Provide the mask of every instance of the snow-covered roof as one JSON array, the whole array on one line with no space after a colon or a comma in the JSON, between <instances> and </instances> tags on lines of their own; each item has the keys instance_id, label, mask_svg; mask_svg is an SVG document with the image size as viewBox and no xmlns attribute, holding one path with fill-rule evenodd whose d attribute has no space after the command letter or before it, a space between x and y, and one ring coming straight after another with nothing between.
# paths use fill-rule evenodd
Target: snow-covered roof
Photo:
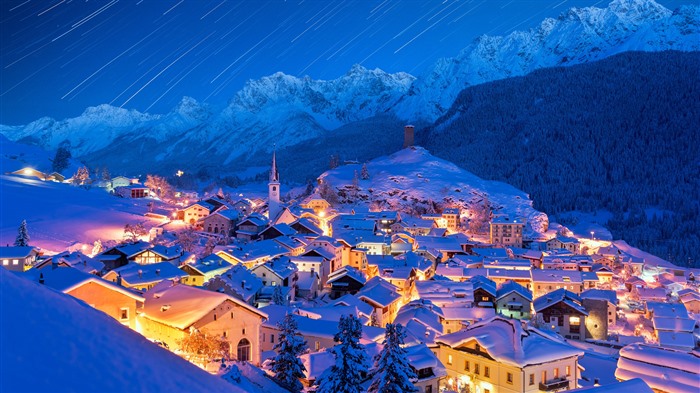
<instances>
[{"instance_id":1,"label":"snow-covered roof","mask_svg":"<svg viewBox=\"0 0 700 393\"><path fill-rule=\"evenodd\" d=\"M473 302L473 288L472 283L468 282L426 280L428 281L419 281L415 282L415 291L421 299L431 300L434 304L451 303L458 301L465 303L469 303Z\"/></svg>"},{"instance_id":2,"label":"snow-covered roof","mask_svg":"<svg viewBox=\"0 0 700 393\"><path fill-rule=\"evenodd\" d=\"M654 318L661 317L672 318L676 317L683 318L689 318L687 310L684 304L680 303L674 303L652 302L648 301L646 304L647 310L652 314Z\"/></svg>"},{"instance_id":3,"label":"snow-covered roof","mask_svg":"<svg viewBox=\"0 0 700 393\"><path fill-rule=\"evenodd\" d=\"M227 272L217 276L205 285L207 289L214 290L220 288L222 284L227 289L229 293L234 293L246 302L250 301L264 285L261 279L254 274L242 264L232 266Z\"/></svg>"},{"instance_id":4,"label":"snow-covered roof","mask_svg":"<svg viewBox=\"0 0 700 393\"><path fill-rule=\"evenodd\" d=\"M101 261L87 256L79 252L70 252L66 251L52 256L43 261L42 263L34 266L36 268L40 269L54 263L64 264L86 273L97 273L102 271L105 266Z\"/></svg>"},{"instance_id":5,"label":"snow-covered roof","mask_svg":"<svg viewBox=\"0 0 700 393\"><path fill-rule=\"evenodd\" d=\"M696 351L684 351L644 344L630 344L621 349L615 373L615 377L621 380L626 380L639 377L653 389L678 393L696 393L700 384L700 369L698 365L700 361L700 354Z\"/></svg>"},{"instance_id":6,"label":"snow-covered roof","mask_svg":"<svg viewBox=\"0 0 700 393\"><path fill-rule=\"evenodd\" d=\"M329 274L328 278L327 283L330 284L338 280L343 277L347 276L362 284L365 284L367 280L364 273L353 267L349 265L346 265Z\"/></svg>"},{"instance_id":7,"label":"snow-covered roof","mask_svg":"<svg viewBox=\"0 0 700 393\"><path fill-rule=\"evenodd\" d=\"M257 265L250 270L254 273L259 270L264 268L278 276L281 280L292 276L298 271L297 265L291 261L287 256L282 256L267 261Z\"/></svg>"},{"instance_id":8,"label":"snow-covered roof","mask_svg":"<svg viewBox=\"0 0 700 393\"><path fill-rule=\"evenodd\" d=\"M360 312L365 315L370 316L374 310L372 306L362 301L355 295L347 294L333 301L328 305L333 306L349 306L354 307Z\"/></svg>"},{"instance_id":9,"label":"snow-covered roof","mask_svg":"<svg viewBox=\"0 0 700 393\"><path fill-rule=\"evenodd\" d=\"M171 260L177 258L183 254L183 250L181 246L177 245L169 247L162 245L155 245L149 250L167 260Z\"/></svg>"},{"instance_id":10,"label":"snow-covered roof","mask_svg":"<svg viewBox=\"0 0 700 393\"><path fill-rule=\"evenodd\" d=\"M439 378L447 375L445 367L427 345L423 344L419 344L417 345L405 347L406 351L406 356L410 365L417 370L431 368L435 376Z\"/></svg>"},{"instance_id":11,"label":"snow-covered roof","mask_svg":"<svg viewBox=\"0 0 700 393\"><path fill-rule=\"evenodd\" d=\"M211 254L193 263L188 264L189 266L203 274L205 274L221 270L222 272L232 267L233 265L224 259L219 256L215 254Z\"/></svg>"},{"instance_id":12,"label":"snow-covered roof","mask_svg":"<svg viewBox=\"0 0 700 393\"><path fill-rule=\"evenodd\" d=\"M533 305L536 312L540 312L545 309L560 302L562 302L585 316L589 314L581 304L581 298L573 292L561 288L541 296L539 298L535 299Z\"/></svg>"},{"instance_id":13,"label":"snow-covered roof","mask_svg":"<svg viewBox=\"0 0 700 393\"><path fill-rule=\"evenodd\" d=\"M504 259L508 259L508 254L506 249L502 248L475 248L471 250L473 253L482 257L487 257Z\"/></svg>"},{"instance_id":14,"label":"snow-covered roof","mask_svg":"<svg viewBox=\"0 0 700 393\"><path fill-rule=\"evenodd\" d=\"M0 258L25 258L33 252L37 253L36 252L36 248L29 246L7 246L5 247L0 247Z\"/></svg>"},{"instance_id":15,"label":"snow-covered roof","mask_svg":"<svg viewBox=\"0 0 700 393\"><path fill-rule=\"evenodd\" d=\"M480 275L477 275L470 278L469 281L472 284L473 290L482 289L488 293L495 297L497 296L497 287L494 281L491 280L484 276Z\"/></svg>"},{"instance_id":16,"label":"snow-covered roof","mask_svg":"<svg viewBox=\"0 0 700 393\"><path fill-rule=\"evenodd\" d=\"M298 273L297 288L304 290L310 290L314 288L319 281L319 276L317 272L305 271L299 271Z\"/></svg>"},{"instance_id":17,"label":"snow-covered roof","mask_svg":"<svg viewBox=\"0 0 700 393\"><path fill-rule=\"evenodd\" d=\"M675 349L693 350L696 346L696 341L694 336L692 332L684 332L662 331L656 331L659 343L662 347L677 348Z\"/></svg>"},{"instance_id":18,"label":"snow-covered roof","mask_svg":"<svg viewBox=\"0 0 700 393\"><path fill-rule=\"evenodd\" d=\"M251 306L243 301L225 294L206 290L186 285L163 282L145 293L144 313L148 318L179 329L183 330L191 326L217 307L222 303L228 300L266 319L266 313Z\"/></svg>"},{"instance_id":19,"label":"snow-covered roof","mask_svg":"<svg viewBox=\"0 0 700 393\"><path fill-rule=\"evenodd\" d=\"M446 320L456 321L467 321L465 322L480 321L489 319L496 316L495 309L491 308L477 307L472 307L470 308L457 306L453 307L446 306L441 309Z\"/></svg>"},{"instance_id":20,"label":"snow-covered roof","mask_svg":"<svg viewBox=\"0 0 700 393\"><path fill-rule=\"evenodd\" d=\"M55 269L46 269L38 270L32 269L24 273L19 273L23 276L33 281L38 282L43 279L45 285L63 293L67 293L77 288L89 283L93 283L132 298L142 303L145 299L140 295L126 288L116 285L97 276L69 267L62 267Z\"/></svg>"},{"instance_id":21,"label":"snow-covered roof","mask_svg":"<svg viewBox=\"0 0 700 393\"><path fill-rule=\"evenodd\" d=\"M105 279L114 280L117 276L121 276L122 282L131 286L148 284L162 281L163 280L178 279L187 276L187 274L169 262L159 262L161 263L148 264L144 265L133 263L128 264L113 270L105 275Z\"/></svg>"},{"instance_id":22,"label":"snow-covered roof","mask_svg":"<svg viewBox=\"0 0 700 393\"><path fill-rule=\"evenodd\" d=\"M493 268L511 269L515 269L530 270L532 266L531 261L524 259L492 259L488 258L483 261L484 268L488 268L495 269Z\"/></svg>"},{"instance_id":23,"label":"snow-covered roof","mask_svg":"<svg viewBox=\"0 0 700 393\"><path fill-rule=\"evenodd\" d=\"M497 295L497 299L500 299L508 295L513 292L514 292L522 296L529 301L533 301L532 294L528 289L514 281L510 280L504 283L498 288Z\"/></svg>"},{"instance_id":24,"label":"snow-covered roof","mask_svg":"<svg viewBox=\"0 0 700 393\"><path fill-rule=\"evenodd\" d=\"M535 269L531 271L532 281L540 283L575 283L580 284L583 282L580 271L559 270L553 269Z\"/></svg>"},{"instance_id":25,"label":"snow-covered roof","mask_svg":"<svg viewBox=\"0 0 700 393\"><path fill-rule=\"evenodd\" d=\"M417 321L442 335L443 329L442 322L443 314L441 309L428 300L417 299L406 304L398 311L393 323L399 323L404 326L410 321L413 320Z\"/></svg>"},{"instance_id":26,"label":"snow-covered roof","mask_svg":"<svg viewBox=\"0 0 700 393\"><path fill-rule=\"evenodd\" d=\"M524 225L524 221L521 219L514 218L509 215L500 215L493 217L491 221L492 224L517 224Z\"/></svg>"},{"instance_id":27,"label":"snow-covered roof","mask_svg":"<svg viewBox=\"0 0 700 393\"><path fill-rule=\"evenodd\" d=\"M515 319L510 319L499 316L495 316L489 320L478 322L458 332L441 336L435 341L453 348L457 348L470 341L476 341L495 361L521 368L530 365L554 361L571 357L584 355L582 351L535 328L528 326L526 322Z\"/></svg>"},{"instance_id":28,"label":"snow-covered roof","mask_svg":"<svg viewBox=\"0 0 700 393\"><path fill-rule=\"evenodd\" d=\"M287 254L290 251L274 240L269 239L250 243L240 247L229 247L220 249L215 254L223 253L241 262L254 261L261 258L268 258Z\"/></svg>"},{"instance_id":29,"label":"snow-covered roof","mask_svg":"<svg viewBox=\"0 0 700 393\"><path fill-rule=\"evenodd\" d=\"M581 299L586 299L605 300L614 305L617 305L617 295L615 291L611 290L589 289L584 291L580 295Z\"/></svg>"},{"instance_id":30,"label":"snow-covered roof","mask_svg":"<svg viewBox=\"0 0 700 393\"><path fill-rule=\"evenodd\" d=\"M592 386L578 389L570 390L569 393L626 393L630 392L641 393L654 393L652 389L640 378L634 378L626 381L616 382L599 386Z\"/></svg>"},{"instance_id":31,"label":"snow-covered roof","mask_svg":"<svg viewBox=\"0 0 700 393\"><path fill-rule=\"evenodd\" d=\"M438 250L442 252L464 252L461 245L457 238L452 237L432 236L416 236L416 243L420 248L424 247L430 249L434 249Z\"/></svg>"},{"instance_id":32,"label":"snow-covered roof","mask_svg":"<svg viewBox=\"0 0 700 393\"><path fill-rule=\"evenodd\" d=\"M672 318L664 317L653 317L652 321L654 328L658 331L681 332L693 332L696 324L695 320L689 318L671 317Z\"/></svg>"},{"instance_id":33,"label":"snow-covered roof","mask_svg":"<svg viewBox=\"0 0 700 393\"><path fill-rule=\"evenodd\" d=\"M118 251L123 254L128 258L130 258L150 248L151 248L151 244L147 242L142 241L138 241L134 243L129 243L122 245L117 246L105 251L105 252L109 251L113 249Z\"/></svg>"},{"instance_id":34,"label":"snow-covered roof","mask_svg":"<svg viewBox=\"0 0 700 393\"><path fill-rule=\"evenodd\" d=\"M397 287L388 282L380 277L372 277L356 295L360 299L366 299L383 307L387 306L399 299L401 297L397 292Z\"/></svg>"}]
</instances>

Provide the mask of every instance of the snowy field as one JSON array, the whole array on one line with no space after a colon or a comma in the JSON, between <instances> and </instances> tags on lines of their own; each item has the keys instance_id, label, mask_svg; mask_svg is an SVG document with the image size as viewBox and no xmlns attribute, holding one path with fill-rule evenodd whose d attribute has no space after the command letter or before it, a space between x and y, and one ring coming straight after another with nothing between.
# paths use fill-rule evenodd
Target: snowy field
<instances>
[{"instance_id":1,"label":"snowy field","mask_svg":"<svg viewBox=\"0 0 700 393\"><path fill-rule=\"evenodd\" d=\"M94 240L122 239L124 224L144 223L147 228L158 225L161 221L145 217L150 200L142 199L124 199L110 195L105 190L96 188L88 190L66 184L36 180L14 176L0 175L0 244L4 245L13 243L17 234L17 229L22 220L26 220L31 241L31 245L39 247L50 253L60 252L66 249L79 249L84 244L91 249Z\"/></svg>"}]
</instances>

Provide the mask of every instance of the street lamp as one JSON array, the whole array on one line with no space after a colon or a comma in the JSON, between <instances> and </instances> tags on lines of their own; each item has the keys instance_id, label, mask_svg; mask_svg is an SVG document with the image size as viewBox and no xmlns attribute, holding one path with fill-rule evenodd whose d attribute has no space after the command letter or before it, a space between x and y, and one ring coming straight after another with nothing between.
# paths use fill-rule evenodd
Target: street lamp
<instances>
[{"instance_id":1,"label":"street lamp","mask_svg":"<svg viewBox=\"0 0 700 393\"><path fill-rule=\"evenodd\" d=\"M589 232L591 233L591 239L594 240L594 231Z\"/></svg>"}]
</instances>

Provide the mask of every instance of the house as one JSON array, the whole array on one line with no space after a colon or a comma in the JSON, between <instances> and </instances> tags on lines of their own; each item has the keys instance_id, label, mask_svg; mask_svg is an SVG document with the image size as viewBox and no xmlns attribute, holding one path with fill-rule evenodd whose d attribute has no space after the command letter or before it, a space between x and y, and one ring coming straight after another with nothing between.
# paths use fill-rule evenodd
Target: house
<instances>
[{"instance_id":1,"label":"house","mask_svg":"<svg viewBox=\"0 0 700 393\"><path fill-rule=\"evenodd\" d=\"M426 342L426 337L438 337L444 333L444 315L441 309L433 304L430 300L418 299L403 305L396 315L394 322L400 324L405 327L411 332L410 325L415 323L422 326L421 333L419 334L420 342L425 342L432 346L435 342Z\"/></svg>"},{"instance_id":2,"label":"house","mask_svg":"<svg viewBox=\"0 0 700 393\"><path fill-rule=\"evenodd\" d=\"M0 247L0 259L2 262L2 267L8 270L13 271L22 272L31 269L37 261L38 251L34 247L28 246L7 246L5 247Z\"/></svg>"},{"instance_id":3,"label":"house","mask_svg":"<svg viewBox=\"0 0 700 393\"><path fill-rule=\"evenodd\" d=\"M661 287L657 288L633 287L630 296L633 299L643 302L664 302L667 300L667 296L665 288Z\"/></svg>"},{"instance_id":4,"label":"house","mask_svg":"<svg viewBox=\"0 0 700 393\"><path fill-rule=\"evenodd\" d=\"M306 246L309 244L308 239L296 235L294 236L280 236L273 239L277 243L288 250L288 254L292 256L296 256L301 255L304 251Z\"/></svg>"},{"instance_id":5,"label":"house","mask_svg":"<svg viewBox=\"0 0 700 393\"><path fill-rule=\"evenodd\" d=\"M500 316L496 316L488 320L476 323L463 330L442 336L437 339L439 360L444 364L447 370L447 378L443 380L444 387L449 390L459 391L502 392L532 392L566 390L576 387L579 376L578 361L584 352L517 319L510 319Z\"/></svg>"},{"instance_id":6,"label":"house","mask_svg":"<svg viewBox=\"0 0 700 393\"><path fill-rule=\"evenodd\" d=\"M138 242L122 244L108 249L94 257L96 259L104 264L106 270L111 270L125 265L134 260L135 256L152 247L151 244L143 241L136 241Z\"/></svg>"},{"instance_id":7,"label":"house","mask_svg":"<svg viewBox=\"0 0 700 393\"><path fill-rule=\"evenodd\" d=\"M142 265L164 262L169 262L174 265L178 265L180 261L181 257L185 256L184 250L178 245L167 247L163 245L156 245L150 248L140 250L128 257L129 260Z\"/></svg>"},{"instance_id":8,"label":"house","mask_svg":"<svg viewBox=\"0 0 700 393\"><path fill-rule=\"evenodd\" d=\"M551 239L546 242L547 250L564 249L572 253L576 254L580 254L580 244L577 238L571 237L567 237L559 235Z\"/></svg>"},{"instance_id":9,"label":"house","mask_svg":"<svg viewBox=\"0 0 700 393\"><path fill-rule=\"evenodd\" d=\"M607 340L609 328L617 323L617 293L611 290L589 289L582 292L580 296L582 305L589 314L585 321L586 332L586 336L596 340Z\"/></svg>"},{"instance_id":10,"label":"house","mask_svg":"<svg viewBox=\"0 0 700 393\"><path fill-rule=\"evenodd\" d=\"M113 282L126 288L141 291L145 291L152 288L157 284L164 280L179 280L187 274L167 261L158 263L143 265L132 263L126 265L110 271L103 276L105 280Z\"/></svg>"},{"instance_id":11,"label":"house","mask_svg":"<svg viewBox=\"0 0 700 393\"><path fill-rule=\"evenodd\" d=\"M367 280L364 273L353 267L348 265L342 267L329 275L327 283L330 287L330 295L331 299L336 299L348 294L356 294L365 284Z\"/></svg>"},{"instance_id":12,"label":"house","mask_svg":"<svg viewBox=\"0 0 700 393\"><path fill-rule=\"evenodd\" d=\"M694 314L700 314L700 294L696 290L690 289L686 289L678 292L679 297L681 301L684 305L688 311Z\"/></svg>"},{"instance_id":13,"label":"house","mask_svg":"<svg viewBox=\"0 0 700 393\"><path fill-rule=\"evenodd\" d=\"M219 209L199 219L199 225L203 231L210 233L219 234L223 236L233 236L236 224L240 218L240 212L237 210L228 208L226 209Z\"/></svg>"},{"instance_id":14,"label":"house","mask_svg":"<svg viewBox=\"0 0 700 393\"><path fill-rule=\"evenodd\" d=\"M321 289L320 278L318 272L312 271L298 271L298 278L296 286L296 292L295 297L299 297L307 300L311 300L317 298Z\"/></svg>"},{"instance_id":15,"label":"house","mask_svg":"<svg viewBox=\"0 0 700 393\"><path fill-rule=\"evenodd\" d=\"M107 187L107 191L112 192L115 188L120 187L127 187L133 184L137 184L138 183L138 179L134 179L123 176L115 176L117 177L113 177L110 181L110 185Z\"/></svg>"},{"instance_id":16,"label":"house","mask_svg":"<svg viewBox=\"0 0 700 393\"><path fill-rule=\"evenodd\" d=\"M91 258L79 252L70 252L67 251L51 256L38 263L33 268L39 270L47 268L55 269L61 267L70 267L81 271L90 274L100 275L105 267L103 263L93 258Z\"/></svg>"},{"instance_id":17,"label":"house","mask_svg":"<svg viewBox=\"0 0 700 393\"><path fill-rule=\"evenodd\" d=\"M392 323L400 306L402 297L398 292L398 288L380 277L374 277L368 280L363 288L357 292L356 297L374 308L373 316L374 320L373 326L384 326L388 323Z\"/></svg>"},{"instance_id":18,"label":"house","mask_svg":"<svg viewBox=\"0 0 700 393\"><path fill-rule=\"evenodd\" d=\"M581 299L578 295L562 288L549 293L535 299L533 306L541 325L546 326L547 329L554 331L568 339L581 340L586 339L586 333L585 328L588 315L588 311L583 307Z\"/></svg>"},{"instance_id":19,"label":"house","mask_svg":"<svg viewBox=\"0 0 700 393\"><path fill-rule=\"evenodd\" d=\"M339 269L343 264L342 258L344 245L340 242L337 241L332 238L325 236L319 236L310 242L307 247L307 251L301 254L307 256L323 256L329 258L330 262L330 269L329 273ZM310 250L315 250L319 252L318 255L311 253ZM326 252L324 256L322 250Z\"/></svg>"},{"instance_id":20,"label":"house","mask_svg":"<svg viewBox=\"0 0 700 393\"><path fill-rule=\"evenodd\" d=\"M414 236L420 235L425 236L430 232L430 230L436 227L435 221L431 220L407 216L402 218L402 220L391 225L392 233L404 232Z\"/></svg>"},{"instance_id":21,"label":"house","mask_svg":"<svg viewBox=\"0 0 700 393\"><path fill-rule=\"evenodd\" d=\"M262 280L256 276L248 269L243 265L239 264L232 267L224 273L213 278L204 285L206 289L226 294L240 299L252 306L257 307L257 298L260 291L264 286Z\"/></svg>"},{"instance_id":22,"label":"house","mask_svg":"<svg viewBox=\"0 0 700 393\"><path fill-rule=\"evenodd\" d=\"M319 252L311 249L309 255L299 256L292 256L288 258L295 264L300 272L314 272L318 274L320 282L319 283L321 288L326 286L330 270L330 260L324 256L316 255Z\"/></svg>"},{"instance_id":23,"label":"house","mask_svg":"<svg viewBox=\"0 0 700 393\"><path fill-rule=\"evenodd\" d=\"M323 234L323 232L316 223L311 220L307 218L302 217L288 225L295 230L296 230L299 235L307 236L319 236Z\"/></svg>"},{"instance_id":24,"label":"house","mask_svg":"<svg viewBox=\"0 0 700 393\"><path fill-rule=\"evenodd\" d=\"M641 379L657 393L697 393L700 379L700 370L697 366L700 362L700 354L696 351L684 351L644 344L630 344L620 349L615 376L618 380L625 381L637 378Z\"/></svg>"},{"instance_id":25,"label":"house","mask_svg":"<svg viewBox=\"0 0 700 393\"><path fill-rule=\"evenodd\" d=\"M512 318L528 320L531 318L532 300L533 302L532 294L528 289L514 281L508 281L498 287L496 299L496 309L498 313L507 317Z\"/></svg>"},{"instance_id":26,"label":"house","mask_svg":"<svg viewBox=\"0 0 700 393\"><path fill-rule=\"evenodd\" d=\"M34 270L25 273L30 279L81 300L92 307L99 310L112 317L124 325L136 330L137 311L141 310L144 300L142 296L134 292L93 275L71 268L66 268Z\"/></svg>"},{"instance_id":27,"label":"house","mask_svg":"<svg viewBox=\"0 0 700 393\"><path fill-rule=\"evenodd\" d=\"M259 366L261 359L261 350L260 334L263 321L268 317L266 313L237 298L221 293L170 282L164 282L144 294L145 299L143 313L140 318L142 334L149 339L163 341L172 350L180 350L180 341L193 330L225 338L227 344L225 350L229 358L252 363Z\"/></svg>"},{"instance_id":28,"label":"house","mask_svg":"<svg viewBox=\"0 0 700 393\"><path fill-rule=\"evenodd\" d=\"M196 224L201 225L201 220L216 210L215 206L209 203L202 201L198 201L182 209L177 212L178 218L182 219L186 223L192 225Z\"/></svg>"},{"instance_id":29,"label":"house","mask_svg":"<svg viewBox=\"0 0 700 393\"><path fill-rule=\"evenodd\" d=\"M151 195L148 187L142 185L134 184L130 184L132 185L116 187L113 190L114 194L124 198L143 198L148 197Z\"/></svg>"},{"instance_id":30,"label":"house","mask_svg":"<svg viewBox=\"0 0 700 393\"><path fill-rule=\"evenodd\" d=\"M456 208L448 208L444 209L441 216L445 223L444 229L445 228L453 232L457 232L461 225L460 220L460 209Z\"/></svg>"},{"instance_id":31,"label":"house","mask_svg":"<svg viewBox=\"0 0 700 393\"><path fill-rule=\"evenodd\" d=\"M468 280L472 285L474 305L480 307L494 308L495 300L497 296L497 286L495 282L481 275L477 275Z\"/></svg>"},{"instance_id":32,"label":"house","mask_svg":"<svg viewBox=\"0 0 700 393\"><path fill-rule=\"evenodd\" d=\"M531 271L533 296L538 297L558 289L565 289L579 295L583 289L583 282L581 272L577 271L571 271L552 269L537 269Z\"/></svg>"},{"instance_id":33,"label":"house","mask_svg":"<svg viewBox=\"0 0 700 393\"><path fill-rule=\"evenodd\" d=\"M236 232L236 237L240 239L249 241L257 239L260 233L267 227L268 223L268 219L264 216L258 213L253 213L248 216L241 220L241 221L238 225Z\"/></svg>"},{"instance_id":34,"label":"house","mask_svg":"<svg viewBox=\"0 0 700 393\"><path fill-rule=\"evenodd\" d=\"M490 242L494 245L500 247L505 247L512 246L522 248L522 234L525 223L519 219L513 218L508 215L500 215L493 218L490 223Z\"/></svg>"},{"instance_id":35,"label":"house","mask_svg":"<svg viewBox=\"0 0 700 393\"><path fill-rule=\"evenodd\" d=\"M49 175L43 172L30 167L26 167L15 171L5 173L7 174L25 177L33 177L39 180L46 181Z\"/></svg>"},{"instance_id":36,"label":"house","mask_svg":"<svg viewBox=\"0 0 700 393\"><path fill-rule=\"evenodd\" d=\"M232 264L242 264L251 269L255 266L276 257L288 254L289 250L274 240L265 240L249 243L243 246L235 247L221 247L217 246L214 253Z\"/></svg>"},{"instance_id":37,"label":"house","mask_svg":"<svg viewBox=\"0 0 700 393\"><path fill-rule=\"evenodd\" d=\"M263 286L270 287L279 286L291 289L289 301L293 301L298 279L298 267L287 257L278 257L257 265L250 271L256 276L262 280Z\"/></svg>"},{"instance_id":38,"label":"house","mask_svg":"<svg viewBox=\"0 0 700 393\"><path fill-rule=\"evenodd\" d=\"M302 208L309 209L313 210L317 215L324 211L328 210L330 207L330 203L327 201L317 193L313 193L304 199L301 204L300 204Z\"/></svg>"},{"instance_id":39,"label":"house","mask_svg":"<svg viewBox=\"0 0 700 393\"><path fill-rule=\"evenodd\" d=\"M215 277L224 273L233 267L233 265L216 254L212 254L193 263L182 264L179 268L188 275L181 278L181 283L183 284L195 286L204 286L209 281Z\"/></svg>"},{"instance_id":40,"label":"house","mask_svg":"<svg viewBox=\"0 0 700 393\"><path fill-rule=\"evenodd\" d=\"M260 238L264 240L272 239L283 236L293 236L298 232L287 224L283 223L280 223L275 225L270 226L263 230L259 235Z\"/></svg>"}]
</instances>

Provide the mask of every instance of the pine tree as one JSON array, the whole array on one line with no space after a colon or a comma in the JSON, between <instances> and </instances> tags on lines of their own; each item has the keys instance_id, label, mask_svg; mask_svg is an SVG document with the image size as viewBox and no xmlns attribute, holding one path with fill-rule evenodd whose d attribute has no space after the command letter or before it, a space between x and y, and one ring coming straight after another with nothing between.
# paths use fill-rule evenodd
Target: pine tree
<instances>
[{"instance_id":1,"label":"pine tree","mask_svg":"<svg viewBox=\"0 0 700 393\"><path fill-rule=\"evenodd\" d=\"M23 220L20 225L18 229L18 234L14 243L14 245L20 247L24 247L29 246L30 237L28 233L27 228L26 220Z\"/></svg>"},{"instance_id":2,"label":"pine tree","mask_svg":"<svg viewBox=\"0 0 700 393\"><path fill-rule=\"evenodd\" d=\"M68 167L71 156L70 151L66 147L60 146L57 150L52 163L52 171L60 173Z\"/></svg>"},{"instance_id":3,"label":"pine tree","mask_svg":"<svg viewBox=\"0 0 700 393\"><path fill-rule=\"evenodd\" d=\"M365 163L364 163L361 170L361 179L364 180L369 180L370 178L370 176L367 168L367 164Z\"/></svg>"},{"instance_id":4,"label":"pine tree","mask_svg":"<svg viewBox=\"0 0 700 393\"><path fill-rule=\"evenodd\" d=\"M107 167L104 167L102 170L102 175L101 177L103 181L110 181L111 179L111 175Z\"/></svg>"},{"instance_id":5,"label":"pine tree","mask_svg":"<svg viewBox=\"0 0 700 393\"><path fill-rule=\"evenodd\" d=\"M401 324L387 324L386 329L385 338L383 342L384 346L379 354L372 371L373 379L368 390L369 393L399 393L416 392L417 389L410 380L418 378L409 364L406 356L407 352L401 345L404 343L405 333Z\"/></svg>"},{"instance_id":6,"label":"pine tree","mask_svg":"<svg viewBox=\"0 0 700 393\"><path fill-rule=\"evenodd\" d=\"M319 387L315 392L320 393L359 393L363 392L361 383L368 371L368 358L365 352L364 346L359 341L362 334L362 325L359 319L353 315L341 316L338 327L338 331L334 337L334 341L338 343L329 351L333 353L335 359L335 363L331 368L327 369L319 379Z\"/></svg>"},{"instance_id":7,"label":"pine tree","mask_svg":"<svg viewBox=\"0 0 700 393\"><path fill-rule=\"evenodd\" d=\"M304 377L305 368L298 356L307 350L306 342L298 332L297 328L297 324L292 314L287 314L281 322L277 325L280 330L279 340L273 348L278 354L271 361L271 371L273 372L278 383L293 393L299 393L304 388L299 379Z\"/></svg>"},{"instance_id":8,"label":"pine tree","mask_svg":"<svg viewBox=\"0 0 700 393\"><path fill-rule=\"evenodd\" d=\"M283 296L281 285L280 287L279 285L274 288L272 296L272 303L279 305L286 306L287 304L287 300L284 295Z\"/></svg>"}]
</instances>

